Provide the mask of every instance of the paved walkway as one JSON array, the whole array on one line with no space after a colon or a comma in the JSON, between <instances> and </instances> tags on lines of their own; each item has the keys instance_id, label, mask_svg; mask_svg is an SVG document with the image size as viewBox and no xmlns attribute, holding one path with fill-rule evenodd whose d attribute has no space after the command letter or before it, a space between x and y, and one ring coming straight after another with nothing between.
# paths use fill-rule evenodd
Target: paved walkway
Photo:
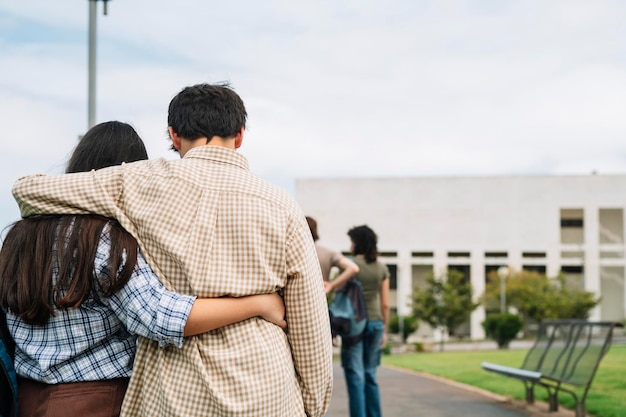
<instances>
[{"instance_id":1,"label":"paved walkway","mask_svg":"<svg viewBox=\"0 0 626 417\"><path fill-rule=\"evenodd\" d=\"M461 384L434 377L423 375L418 373L382 366L378 370L378 376L381 393L384 417L540 417L573 417L574 413L568 410L561 410L557 413L548 413L546 404L540 403L530 408L525 407L521 402L512 403L499 396ZM334 391L327 417L348 417L348 403L344 377L340 364L337 360L334 365Z\"/></svg>"}]
</instances>

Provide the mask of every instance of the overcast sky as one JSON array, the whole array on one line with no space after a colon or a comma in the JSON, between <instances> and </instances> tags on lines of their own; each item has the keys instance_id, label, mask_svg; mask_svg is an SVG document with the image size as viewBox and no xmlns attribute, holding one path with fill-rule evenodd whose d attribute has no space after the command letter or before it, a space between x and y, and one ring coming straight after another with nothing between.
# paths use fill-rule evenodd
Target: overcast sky
<instances>
[{"instance_id":1,"label":"overcast sky","mask_svg":"<svg viewBox=\"0 0 626 417\"><path fill-rule=\"evenodd\" d=\"M178 158L168 148L166 132L167 104L182 87L202 82L230 81L247 105L249 121L241 152L248 157L252 171L294 193L295 178L454 176L608 174L626 173L626 2L618 0L490 0L462 1L440 0L235 0L231 1L189 0L111 0L105 17L101 1L98 5L97 122L118 119L134 125L146 143L150 157ZM18 211L9 191L14 181L24 174L61 172L80 134L87 129L88 0L0 0L0 117L3 139L0 144L0 227L18 218Z\"/></svg>"}]
</instances>

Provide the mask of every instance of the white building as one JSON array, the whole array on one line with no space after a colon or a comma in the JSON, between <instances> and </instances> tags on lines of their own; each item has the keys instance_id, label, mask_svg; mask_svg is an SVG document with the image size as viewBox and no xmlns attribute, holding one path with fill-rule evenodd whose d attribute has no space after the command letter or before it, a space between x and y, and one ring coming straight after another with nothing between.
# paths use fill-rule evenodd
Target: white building
<instances>
[{"instance_id":1,"label":"white building","mask_svg":"<svg viewBox=\"0 0 626 417\"><path fill-rule=\"evenodd\" d=\"M626 194L626 175L591 175L587 176L548 176L526 177L357 179L299 179L296 183L296 197L306 214L317 220L321 244L345 252L349 250L350 241L346 233L353 226L368 224L378 235L381 260L389 265L392 273L391 307L403 316L411 312L410 297L413 286L421 284L428 273L440 274L448 268L462 269L469 276L477 298L484 292L487 273L504 265L516 270L536 270L554 276L563 271L570 281L579 282L584 289L602 296L601 305L594 310L591 319L624 320L626 300L624 280L625 262L624 250ZM484 332L481 325L486 313L482 307L473 312L467 332L473 339L484 339Z\"/></svg>"}]
</instances>

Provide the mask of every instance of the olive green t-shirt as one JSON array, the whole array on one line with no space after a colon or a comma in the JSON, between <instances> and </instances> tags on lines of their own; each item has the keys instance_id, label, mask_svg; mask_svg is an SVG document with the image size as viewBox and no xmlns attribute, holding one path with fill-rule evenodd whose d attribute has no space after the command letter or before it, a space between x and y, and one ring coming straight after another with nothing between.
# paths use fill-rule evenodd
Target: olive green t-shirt
<instances>
[{"instance_id":1,"label":"olive green t-shirt","mask_svg":"<svg viewBox=\"0 0 626 417\"><path fill-rule=\"evenodd\" d=\"M367 263L362 257L354 257L353 261L357 264L360 269L359 273L354 276L360 282L362 286L367 307L368 317L369 321L379 320L383 320L380 301L380 289L382 282L390 276L389 271L386 265L380 262L376 261L372 263Z\"/></svg>"}]
</instances>

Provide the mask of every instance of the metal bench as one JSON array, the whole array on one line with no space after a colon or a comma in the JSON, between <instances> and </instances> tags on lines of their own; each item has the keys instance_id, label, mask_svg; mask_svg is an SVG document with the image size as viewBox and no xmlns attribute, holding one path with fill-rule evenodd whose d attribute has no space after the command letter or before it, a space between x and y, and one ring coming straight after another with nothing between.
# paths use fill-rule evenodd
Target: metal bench
<instances>
[{"instance_id":1,"label":"metal bench","mask_svg":"<svg viewBox=\"0 0 626 417\"><path fill-rule=\"evenodd\" d=\"M586 413L585 403L588 392L599 364L611 345L614 328L624 327L622 323L604 321L596 322L581 320L546 320L541 323L536 341L526 356L521 367L517 368L509 367L487 362L482 363L482 369L520 380L524 383L526 391L526 402L530 404L534 403L534 388L537 384L547 389L550 412L558 411L558 392L564 391L572 395L575 402L576 417L584 417Z\"/></svg>"}]
</instances>

